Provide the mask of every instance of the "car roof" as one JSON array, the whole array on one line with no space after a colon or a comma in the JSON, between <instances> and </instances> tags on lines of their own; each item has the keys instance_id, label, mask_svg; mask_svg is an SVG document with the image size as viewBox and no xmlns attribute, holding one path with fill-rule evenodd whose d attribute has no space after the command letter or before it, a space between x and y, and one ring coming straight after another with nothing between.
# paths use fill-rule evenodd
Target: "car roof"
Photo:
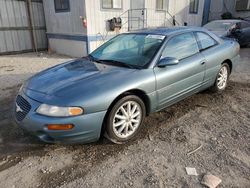
<instances>
[{"instance_id":1,"label":"car roof","mask_svg":"<svg viewBox=\"0 0 250 188\"><path fill-rule=\"evenodd\" d=\"M174 35L180 33L191 31L207 31L207 30L201 27L182 26L175 26L173 27L166 27L154 28L144 29L128 32L130 33L145 34L149 34L162 35L167 36Z\"/></svg>"}]
</instances>

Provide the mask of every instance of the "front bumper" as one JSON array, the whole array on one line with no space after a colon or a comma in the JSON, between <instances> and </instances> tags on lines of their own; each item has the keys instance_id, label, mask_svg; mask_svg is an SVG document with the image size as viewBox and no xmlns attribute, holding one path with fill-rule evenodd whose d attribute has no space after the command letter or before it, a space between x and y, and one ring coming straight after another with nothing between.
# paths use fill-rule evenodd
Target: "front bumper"
<instances>
[{"instance_id":1,"label":"front bumper","mask_svg":"<svg viewBox=\"0 0 250 188\"><path fill-rule=\"evenodd\" d=\"M41 140L48 143L86 143L93 142L98 140L100 136L103 122L106 111L103 111L89 114L85 114L80 116L72 117L59 118L51 117L40 115L35 112L37 108L41 105L41 103L32 99L28 97L23 93L18 94L23 97L31 106L30 110L23 120L18 121L14 113L15 120L18 125L32 134L36 136ZM61 131L61 130L52 131L47 129L47 124L72 124L74 125L73 129Z\"/></svg>"}]
</instances>

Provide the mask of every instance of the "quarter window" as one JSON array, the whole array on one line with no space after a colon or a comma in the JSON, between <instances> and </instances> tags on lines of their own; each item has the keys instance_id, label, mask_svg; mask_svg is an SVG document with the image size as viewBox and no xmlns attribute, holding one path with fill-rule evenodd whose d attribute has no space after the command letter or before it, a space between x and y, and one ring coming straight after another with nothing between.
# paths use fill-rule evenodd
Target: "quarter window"
<instances>
[{"instance_id":1,"label":"quarter window","mask_svg":"<svg viewBox=\"0 0 250 188\"><path fill-rule=\"evenodd\" d=\"M102 0L102 8L105 9L122 9L122 0Z\"/></svg>"},{"instance_id":2,"label":"quarter window","mask_svg":"<svg viewBox=\"0 0 250 188\"><path fill-rule=\"evenodd\" d=\"M168 0L156 0L156 10L167 10L168 4Z\"/></svg>"},{"instance_id":3,"label":"quarter window","mask_svg":"<svg viewBox=\"0 0 250 188\"><path fill-rule=\"evenodd\" d=\"M199 49L195 38L193 33L184 33L186 34L181 34L170 39L167 44L162 54L163 57L173 57L178 59L179 60L189 57L199 52Z\"/></svg>"},{"instance_id":4,"label":"quarter window","mask_svg":"<svg viewBox=\"0 0 250 188\"><path fill-rule=\"evenodd\" d=\"M202 32L198 32L196 33L198 41L200 45L201 50L204 50L216 45L217 43L213 38L206 34Z\"/></svg>"},{"instance_id":5,"label":"quarter window","mask_svg":"<svg viewBox=\"0 0 250 188\"><path fill-rule=\"evenodd\" d=\"M54 0L55 10L56 14L58 12L69 12L70 10L70 5L69 0Z\"/></svg>"},{"instance_id":6,"label":"quarter window","mask_svg":"<svg viewBox=\"0 0 250 188\"><path fill-rule=\"evenodd\" d=\"M193 14L197 14L198 12L199 0L190 0L189 12Z\"/></svg>"}]
</instances>

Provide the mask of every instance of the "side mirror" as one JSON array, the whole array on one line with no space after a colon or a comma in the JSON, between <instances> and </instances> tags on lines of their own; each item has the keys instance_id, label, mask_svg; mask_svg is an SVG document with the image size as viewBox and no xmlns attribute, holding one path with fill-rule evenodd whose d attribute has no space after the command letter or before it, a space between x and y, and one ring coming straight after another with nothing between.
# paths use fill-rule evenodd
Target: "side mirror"
<instances>
[{"instance_id":1,"label":"side mirror","mask_svg":"<svg viewBox=\"0 0 250 188\"><path fill-rule=\"evenodd\" d=\"M179 60L173 57L163 57L165 58L161 58L159 61L157 66L161 68L168 66L177 65L179 62Z\"/></svg>"},{"instance_id":2,"label":"side mirror","mask_svg":"<svg viewBox=\"0 0 250 188\"><path fill-rule=\"evenodd\" d=\"M239 33L241 32L241 29L239 25L237 24L235 25L230 29L232 34Z\"/></svg>"}]
</instances>

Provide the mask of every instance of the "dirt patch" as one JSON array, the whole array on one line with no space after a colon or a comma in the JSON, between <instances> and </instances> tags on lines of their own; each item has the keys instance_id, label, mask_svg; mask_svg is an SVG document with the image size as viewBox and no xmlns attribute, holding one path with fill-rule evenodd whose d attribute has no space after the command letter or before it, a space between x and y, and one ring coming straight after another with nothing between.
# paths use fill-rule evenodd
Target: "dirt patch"
<instances>
[{"instance_id":1,"label":"dirt patch","mask_svg":"<svg viewBox=\"0 0 250 188\"><path fill-rule=\"evenodd\" d=\"M146 118L143 128L136 141L125 145L114 145L102 137L97 143L82 145L50 145L42 143L25 132L12 122L11 113L11 105L20 86L18 82L14 82L9 86L0 88L10 95L0 98L0 179L1 183L0 187L120 187L203 187L200 183L204 174L210 173L222 179L221 187L250 187L250 130L250 64L249 49L243 49L241 53L243 57L240 65L232 76L226 91L221 94L216 94L206 90L157 113L152 114ZM199 176L188 176L184 167L195 167ZM195 153L187 154L199 147ZM46 56L46 62L51 60ZM57 63L55 58L52 63ZM31 54L26 58L32 58ZM34 58L39 60L39 56Z\"/></svg>"}]
</instances>

